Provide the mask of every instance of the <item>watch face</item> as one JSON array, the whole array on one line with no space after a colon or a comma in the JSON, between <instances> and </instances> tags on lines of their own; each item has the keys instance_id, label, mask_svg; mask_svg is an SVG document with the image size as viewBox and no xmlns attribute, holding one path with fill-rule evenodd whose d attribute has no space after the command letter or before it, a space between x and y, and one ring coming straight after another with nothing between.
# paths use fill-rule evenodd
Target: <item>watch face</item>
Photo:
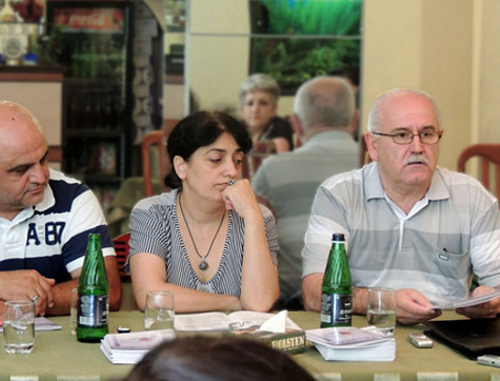
<instances>
[{"instance_id":1,"label":"watch face","mask_svg":"<svg viewBox=\"0 0 500 381\"><path fill-rule=\"evenodd\" d=\"M21 57L23 52L22 51L22 45L21 40L15 37L11 37L4 40L3 53L6 58L11 59L17 59Z\"/></svg>"}]
</instances>

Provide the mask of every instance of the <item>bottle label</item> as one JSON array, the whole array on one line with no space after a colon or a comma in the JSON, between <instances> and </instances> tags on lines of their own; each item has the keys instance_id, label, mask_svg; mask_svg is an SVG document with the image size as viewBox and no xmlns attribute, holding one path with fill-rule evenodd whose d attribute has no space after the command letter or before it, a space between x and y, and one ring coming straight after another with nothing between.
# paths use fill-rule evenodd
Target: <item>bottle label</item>
<instances>
[{"instance_id":1,"label":"bottle label","mask_svg":"<svg viewBox=\"0 0 500 381\"><path fill-rule=\"evenodd\" d=\"M105 327L108 323L108 314L109 308L108 295L80 295L78 306L78 324L83 326L92 327Z\"/></svg>"},{"instance_id":2,"label":"bottle label","mask_svg":"<svg viewBox=\"0 0 500 381\"><path fill-rule=\"evenodd\" d=\"M321 322L327 324L334 326L337 325L351 325L352 317L352 294L332 294L322 293L322 299Z\"/></svg>"}]
</instances>

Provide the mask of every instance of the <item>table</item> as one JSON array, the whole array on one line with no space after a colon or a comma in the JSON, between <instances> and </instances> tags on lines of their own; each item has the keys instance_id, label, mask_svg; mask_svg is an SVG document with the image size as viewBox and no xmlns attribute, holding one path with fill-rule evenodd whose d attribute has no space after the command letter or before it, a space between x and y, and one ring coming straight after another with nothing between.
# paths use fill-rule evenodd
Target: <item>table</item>
<instances>
[{"instance_id":1,"label":"table","mask_svg":"<svg viewBox=\"0 0 500 381\"><path fill-rule=\"evenodd\" d=\"M477 364L444 345L434 340L434 347L429 349L419 349L410 344L407 340L408 333L423 331L426 327L422 325L414 326L404 326L398 325L395 330L396 346L396 360L392 362L342 362L324 361L320 354L309 345L305 354L294 355L294 359L316 376L320 380L345 381L354 380L358 381L367 380L377 381L386 380L392 381L401 380L436 381L462 381L466 380L483 381L500 381L500 369ZM305 329L319 328L319 313L305 312L290 312L290 317L300 326ZM451 312L445 311L439 320L454 319L461 319L464 317ZM353 326L362 327L366 325L366 319L362 316L353 316Z\"/></svg>"},{"instance_id":2,"label":"table","mask_svg":"<svg viewBox=\"0 0 500 381\"><path fill-rule=\"evenodd\" d=\"M361 380L417 380L422 381L439 380L454 381L452 380L500 381L500 369L479 365L474 361L469 360L436 341L433 349L416 349L406 339L408 333L423 330L423 326L404 327L398 325L395 335L397 343L395 362L339 362L325 361L312 345L308 344L306 353L294 355L293 358L322 381L333 380L338 381ZM0 349L0 380L27 380L56 380L60 381L79 380L116 380L126 375L133 366L127 365L112 365L101 352L97 343L79 343L69 330L69 316L49 318L63 327L60 331L36 332L34 351L28 355L9 355ZM142 330L143 313L136 310L123 310L110 313L109 332L116 332L118 326L128 326L134 331ZM300 326L305 329L317 328L319 324L319 313L298 311L290 313L290 317ZM354 316L354 325L360 327L366 324L363 316ZM453 314L445 314L442 318L459 318Z\"/></svg>"}]
</instances>

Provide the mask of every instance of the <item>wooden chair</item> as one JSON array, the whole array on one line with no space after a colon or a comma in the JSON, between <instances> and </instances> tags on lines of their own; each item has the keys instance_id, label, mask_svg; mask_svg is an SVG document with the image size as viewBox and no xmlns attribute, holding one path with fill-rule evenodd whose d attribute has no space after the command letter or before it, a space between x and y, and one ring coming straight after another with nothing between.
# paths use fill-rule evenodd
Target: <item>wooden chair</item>
<instances>
[{"instance_id":1,"label":"wooden chair","mask_svg":"<svg viewBox=\"0 0 500 381\"><path fill-rule=\"evenodd\" d=\"M261 204L269 209L275 218L276 219L277 219L276 212L274 207L268 199L263 196L257 194L256 197L257 200L259 204Z\"/></svg>"},{"instance_id":2,"label":"wooden chair","mask_svg":"<svg viewBox=\"0 0 500 381\"><path fill-rule=\"evenodd\" d=\"M361 146L360 153L360 165L361 167L371 162L372 161L370 156L368 152L367 146L365 138L366 133L362 135L360 141Z\"/></svg>"},{"instance_id":3,"label":"wooden chair","mask_svg":"<svg viewBox=\"0 0 500 381\"><path fill-rule=\"evenodd\" d=\"M150 197L154 195L153 179L157 174L162 179L162 170L166 165L165 151L166 151L163 131L160 130L156 131L152 131L145 135L142 142L141 149L145 196ZM157 168L158 173L154 173L153 167L154 167L152 156L155 156L152 152L153 148L157 150L158 163Z\"/></svg>"},{"instance_id":4,"label":"wooden chair","mask_svg":"<svg viewBox=\"0 0 500 381\"><path fill-rule=\"evenodd\" d=\"M268 142L263 141L254 143L252 150L247 154L245 156L242 163L242 177L249 179L256 173L264 158L265 158L270 154L274 154L277 152L271 148Z\"/></svg>"},{"instance_id":5,"label":"wooden chair","mask_svg":"<svg viewBox=\"0 0 500 381\"><path fill-rule=\"evenodd\" d=\"M142 165L142 169L144 180L145 197L150 197L154 195L153 178L159 176L160 181L163 190L167 190L162 181L169 172L171 167L166 148L166 142L171 131L179 121L174 119L165 119L162 130L149 132L143 139L141 147ZM156 165L152 161L152 156L156 156L158 161ZM153 167L157 167L157 173L153 173ZM152 154L154 149L156 150L156 154Z\"/></svg>"},{"instance_id":6,"label":"wooden chair","mask_svg":"<svg viewBox=\"0 0 500 381\"><path fill-rule=\"evenodd\" d=\"M128 257L130 247L129 246L130 233L128 232L118 236L113 239L114 246L117 258L119 273L120 277L122 281L126 281L130 280L130 275L126 271L124 267L126 261Z\"/></svg>"},{"instance_id":7,"label":"wooden chair","mask_svg":"<svg viewBox=\"0 0 500 381\"><path fill-rule=\"evenodd\" d=\"M466 173L466 164L470 158L478 158L480 167L480 180L484 187L491 191L499 200L500 196L500 144L495 144L492 143L488 144L473 144L464 148L459 157L457 168L459 172ZM493 168L495 188L492 191L490 178L491 168Z\"/></svg>"}]
</instances>

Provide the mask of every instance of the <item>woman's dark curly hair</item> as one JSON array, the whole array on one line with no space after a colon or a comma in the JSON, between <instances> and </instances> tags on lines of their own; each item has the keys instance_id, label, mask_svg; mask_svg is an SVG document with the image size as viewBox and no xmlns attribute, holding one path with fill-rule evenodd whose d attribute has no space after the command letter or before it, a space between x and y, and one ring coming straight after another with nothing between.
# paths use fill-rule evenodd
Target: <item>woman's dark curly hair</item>
<instances>
[{"instance_id":1,"label":"woman's dark curly hair","mask_svg":"<svg viewBox=\"0 0 500 381\"><path fill-rule=\"evenodd\" d=\"M219 338L207 336L192 336L179 338L161 343L151 351L137 364L123 381L234 381L279 381L283 380L306 381L314 381L312 375L298 364L288 355L256 340L227 337Z\"/></svg>"},{"instance_id":2,"label":"woman's dark curly hair","mask_svg":"<svg viewBox=\"0 0 500 381\"><path fill-rule=\"evenodd\" d=\"M245 154L252 149L252 141L247 131L237 120L230 116L221 112L199 111L188 116L180 121L172 131L168 138L167 145L167 150L172 166L171 171L165 179L165 184L172 189L177 188L181 186L181 181L175 171L173 164L173 158L178 155L188 162L194 152L201 147L207 146L213 143L225 132L231 134L238 145Z\"/></svg>"}]
</instances>

